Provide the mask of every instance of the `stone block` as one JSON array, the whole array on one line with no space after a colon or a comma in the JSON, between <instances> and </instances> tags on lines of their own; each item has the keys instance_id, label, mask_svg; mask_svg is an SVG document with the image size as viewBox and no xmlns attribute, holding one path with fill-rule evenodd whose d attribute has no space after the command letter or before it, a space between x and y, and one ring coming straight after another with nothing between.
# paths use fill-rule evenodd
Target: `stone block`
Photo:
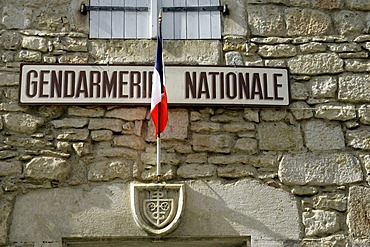
<instances>
[{"instance_id":1,"label":"stone block","mask_svg":"<svg viewBox=\"0 0 370 247\"><path fill-rule=\"evenodd\" d=\"M323 195L318 195L313 198L313 205L315 209L331 210L335 210L341 212L345 212L347 208L347 197L343 194L327 194Z\"/></svg>"},{"instance_id":2,"label":"stone block","mask_svg":"<svg viewBox=\"0 0 370 247\"><path fill-rule=\"evenodd\" d=\"M61 129L56 131L56 136L57 140L72 141L85 141L88 139L89 135L89 130L85 129Z\"/></svg>"},{"instance_id":3,"label":"stone block","mask_svg":"<svg viewBox=\"0 0 370 247\"><path fill-rule=\"evenodd\" d=\"M0 197L0 245L4 245L5 246L8 240L8 232L10 219L13 206L13 203L8 200L4 197Z\"/></svg>"},{"instance_id":4,"label":"stone block","mask_svg":"<svg viewBox=\"0 0 370 247\"><path fill-rule=\"evenodd\" d=\"M110 130L98 130L94 131L91 131L91 137L93 141L109 141L113 139L113 132Z\"/></svg>"},{"instance_id":5,"label":"stone block","mask_svg":"<svg viewBox=\"0 0 370 247\"><path fill-rule=\"evenodd\" d=\"M271 122L272 121L281 121L285 119L287 115L287 111L284 109L261 109L260 112L260 116L263 121Z\"/></svg>"},{"instance_id":6,"label":"stone block","mask_svg":"<svg viewBox=\"0 0 370 247\"><path fill-rule=\"evenodd\" d=\"M246 108L245 110L244 108L244 113L243 118L247 121L249 121L259 123L259 111L256 109L250 109Z\"/></svg>"},{"instance_id":7,"label":"stone block","mask_svg":"<svg viewBox=\"0 0 370 247\"><path fill-rule=\"evenodd\" d=\"M184 140L188 138L189 118L189 114L187 110L185 109L173 109L169 110L168 121L166 128L161 137L164 140ZM152 134L153 132L154 134L154 128L153 130Z\"/></svg>"},{"instance_id":8,"label":"stone block","mask_svg":"<svg viewBox=\"0 0 370 247\"><path fill-rule=\"evenodd\" d=\"M8 29L25 29L29 27L31 23L32 19L33 13L32 9L25 7L21 7L17 6L14 4L9 4L11 5L7 5L3 8L2 19L2 24Z\"/></svg>"},{"instance_id":9,"label":"stone block","mask_svg":"<svg viewBox=\"0 0 370 247\"><path fill-rule=\"evenodd\" d=\"M247 36L248 32L248 21L245 13L246 13L248 3L242 0L227 0L222 3L223 4L227 4L230 11L232 9L234 13L239 18L234 18L233 19L231 15L226 15L224 19L224 26L223 35L228 35Z\"/></svg>"},{"instance_id":10,"label":"stone block","mask_svg":"<svg viewBox=\"0 0 370 247\"><path fill-rule=\"evenodd\" d=\"M314 116L312 110L308 104L302 101L299 102L293 102L290 106L289 108L291 112L296 120L308 119Z\"/></svg>"},{"instance_id":11,"label":"stone block","mask_svg":"<svg viewBox=\"0 0 370 247\"><path fill-rule=\"evenodd\" d=\"M286 44L281 44L277 45L264 45L260 46L258 50L258 54L262 57L267 58L281 58L292 57L296 55L297 53L296 48L294 45Z\"/></svg>"},{"instance_id":12,"label":"stone block","mask_svg":"<svg viewBox=\"0 0 370 247\"><path fill-rule=\"evenodd\" d=\"M330 34L332 29L331 21L331 17L327 14L321 11L309 9L293 8L289 8L285 10L286 20L286 25L289 36L304 36L323 35Z\"/></svg>"},{"instance_id":13,"label":"stone block","mask_svg":"<svg viewBox=\"0 0 370 247\"><path fill-rule=\"evenodd\" d=\"M235 145L232 150L233 152L250 154L254 154L258 152L258 142L256 139L250 138L240 138L236 141Z\"/></svg>"},{"instance_id":14,"label":"stone block","mask_svg":"<svg viewBox=\"0 0 370 247\"><path fill-rule=\"evenodd\" d=\"M226 65L235 66L243 66L244 64L243 58L240 52L227 52L226 54L225 52L225 57Z\"/></svg>"},{"instance_id":15,"label":"stone block","mask_svg":"<svg viewBox=\"0 0 370 247\"><path fill-rule=\"evenodd\" d=\"M337 213L328 211L320 210L314 210L311 212L303 212L303 223L305 227L305 230L306 236L312 237L313 236L323 236L335 233L339 231L340 230L339 217Z\"/></svg>"},{"instance_id":16,"label":"stone block","mask_svg":"<svg viewBox=\"0 0 370 247\"><path fill-rule=\"evenodd\" d=\"M299 150L303 145L303 140L298 126L288 125L283 122L269 122L267 123L262 123L258 125L259 146L261 150L277 151L292 150Z\"/></svg>"},{"instance_id":17,"label":"stone block","mask_svg":"<svg viewBox=\"0 0 370 247\"><path fill-rule=\"evenodd\" d=\"M359 12L350 11L346 10L342 10L335 13L334 13L333 17L333 21L335 28L339 34L344 35L351 36L355 36L363 33L363 31L365 27L364 19Z\"/></svg>"},{"instance_id":18,"label":"stone block","mask_svg":"<svg viewBox=\"0 0 370 247\"><path fill-rule=\"evenodd\" d=\"M7 159L15 157L19 154L18 153L17 151L5 150L1 150L0 153L0 160L5 159Z\"/></svg>"},{"instance_id":19,"label":"stone block","mask_svg":"<svg viewBox=\"0 0 370 247\"><path fill-rule=\"evenodd\" d=\"M309 81L309 85L312 97L315 98L333 98L335 97L338 86L337 85L337 81L336 77L328 76L319 76L321 77L316 77L312 79Z\"/></svg>"},{"instance_id":20,"label":"stone block","mask_svg":"<svg viewBox=\"0 0 370 247\"><path fill-rule=\"evenodd\" d=\"M255 177L257 174L257 170L255 167L248 165L238 164L240 165L230 165L219 167L217 169L217 173L218 177L227 178L232 178L251 177Z\"/></svg>"},{"instance_id":21,"label":"stone block","mask_svg":"<svg viewBox=\"0 0 370 247\"><path fill-rule=\"evenodd\" d=\"M17 57L16 56L17 61L24 62L41 62L42 60L42 53L38 51L36 51L22 50L18 52Z\"/></svg>"},{"instance_id":22,"label":"stone block","mask_svg":"<svg viewBox=\"0 0 370 247\"><path fill-rule=\"evenodd\" d=\"M302 53L321 53L326 51L326 45L321 43L315 42L309 42L311 43L306 43L299 46L300 49Z\"/></svg>"},{"instance_id":23,"label":"stone block","mask_svg":"<svg viewBox=\"0 0 370 247\"><path fill-rule=\"evenodd\" d=\"M313 7L317 8L333 10L334 9L339 9L344 6L343 5L342 0L314 0L313 3Z\"/></svg>"},{"instance_id":24,"label":"stone block","mask_svg":"<svg viewBox=\"0 0 370 247\"><path fill-rule=\"evenodd\" d=\"M248 21L249 27L253 36L265 36L263 37L272 36L279 36L283 37L286 36L287 32L284 21L284 17L283 8L279 6L270 5L266 5L262 7L258 5L250 5L247 10L248 14Z\"/></svg>"},{"instance_id":25,"label":"stone block","mask_svg":"<svg viewBox=\"0 0 370 247\"><path fill-rule=\"evenodd\" d=\"M303 126L303 128L305 139L306 146L310 151L337 150L344 149L345 145L344 134L343 134L341 126L338 124L316 120L306 122Z\"/></svg>"},{"instance_id":26,"label":"stone block","mask_svg":"<svg viewBox=\"0 0 370 247\"><path fill-rule=\"evenodd\" d=\"M356 103L365 102L370 102L370 97L369 99L370 91L370 75L364 74L347 74L339 76L338 89L338 99L341 101L352 102Z\"/></svg>"},{"instance_id":27,"label":"stone block","mask_svg":"<svg viewBox=\"0 0 370 247\"><path fill-rule=\"evenodd\" d=\"M334 153L332 154L328 153L316 154L309 153L305 154L298 154L294 155L288 154L283 157L280 163L278 174L281 182L288 185L309 185L316 186L341 185L355 183L363 180L363 172L359 160L353 155L345 153Z\"/></svg>"},{"instance_id":28,"label":"stone block","mask_svg":"<svg viewBox=\"0 0 370 247\"><path fill-rule=\"evenodd\" d=\"M316 110L315 111L315 116L316 118L320 118L328 120L331 120L346 121L355 119L357 117L356 110L354 105L349 105L331 104L327 105L322 104L324 105L318 105Z\"/></svg>"},{"instance_id":29,"label":"stone block","mask_svg":"<svg viewBox=\"0 0 370 247\"><path fill-rule=\"evenodd\" d=\"M351 72L359 73L364 72L369 72L370 70L370 64L368 60L366 59L347 59L345 62L345 67L346 71Z\"/></svg>"},{"instance_id":30,"label":"stone block","mask_svg":"<svg viewBox=\"0 0 370 247\"><path fill-rule=\"evenodd\" d=\"M349 230L350 236L355 239L369 239L370 225L369 219L370 211L370 188L359 186L352 186L349 190L348 206L347 223Z\"/></svg>"},{"instance_id":31,"label":"stone block","mask_svg":"<svg viewBox=\"0 0 370 247\"><path fill-rule=\"evenodd\" d=\"M118 119L91 119L89 122L88 129L93 130L105 129L106 130L111 130L114 132L122 132L123 128L124 127L122 127L124 123L122 120Z\"/></svg>"},{"instance_id":32,"label":"stone block","mask_svg":"<svg viewBox=\"0 0 370 247\"><path fill-rule=\"evenodd\" d=\"M308 98L309 94L309 93L305 85L306 84L300 83L292 83L291 86L291 98L294 100L306 100Z\"/></svg>"},{"instance_id":33,"label":"stone block","mask_svg":"<svg viewBox=\"0 0 370 247\"><path fill-rule=\"evenodd\" d=\"M19 78L19 74L10 72L0 72L0 86L14 86L18 85Z\"/></svg>"},{"instance_id":34,"label":"stone block","mask_svg":"<svg viewBox=\"0 0 370 247\"><path fill-rule=\"evenodd\" d=\"M12 131L20 133L31 134L37 131L38 127L40 127L43 123L44 125L44 119L39 117L24 113L7 113L9 114L4 114L3 117L4 127L9 130Z\"/></svg>"},{"instance_id":35,"label":"stone block","mask_svg":"<svg viewBox=\"0 0 370 247\"><path fill-rule=\"evenodd\" d=\"M25 165L24 171L25 177L30 179L37 180L53 180L60 181L66 178L70 174L71 170L71 165L65 160L60 158L48 157L39 157L33 158L30 162Z\"/></svg>"},{"instance_id":36,"label":"stone block","mask_svg":"<svg viewBox=\"0 0 370 247\"><path fill-rule=\"evenodd\" d=\"M71 106L73 107L68 107L68 114L69 116L86 117L103 117L105 112L105 111L103 108L99 107L93 107L89 108L79 107Z\"/></svg>"},{"instance_id":37,"label":"stone block","mask_svg":"<svg viewBox=\"0 0 370 247\"><path fill-rule=\"evenodd\" d=\"M59 120L55 120L51 121L55 128L81 128L85 127L88 123L88 119L82 118L66 118Z\"/></svg>"},{"instance_id":38,"label":"stone block","mask_svg":"<svg viewBox=\"0 0 370 247\"><path fill-rule=\"evenodd\" d=\"M226 153L230 153L231 147L233 140L233 139L230 135L222 134L215 135L197 134L193 134L192 139L193 150L199 152L205 152Z\"/></svg>"},{"instance_id":39,"label":"stone block","mask_svg":"<svg viewBox=\"0 0 370 247\"><path fill-rule=\"evenodd\" d=\"M39 51L44 52L46 52L48 49L47 43L47 39L42 37L40 37L24 36L22 42L22 48Z\"/></svg>"},{"instance_id":40,"label":"stone block","mask_svg":"<svg viewBox=\"0 0 370 247\"><path fill-rule=\"evenodd\" d=\"M1 163L0 161L0 177L2 177L12 175L20 175L22 172L22 165L18 162L6 162L2 161Z\"/></svg>"},{"instance_id":41,"label":"stone block","mask_svg":"<svg viewBox=\"0 0 370 247\"><path fill-rule=\"evenodd\" d=\"M358 111L360 119L360 122L363 124L370 125L370 105L364 105L360 106L360 107Z\"/></svg>"},{"instance_id":42,"label":"stone block","mask_svg":"<svg viewBox=\"0 0 370 247\"><path fill-rule=\"evenodd\" d=\"M136 107L138 108L116 108L111 110L106 113L106 117L113 118L118 118L126 121L145 120L148 110L148 108L140 107Z\"/></svg>"},{"instance_id":43,"label":"stone block","mask_svg":"<svg viewBox=\"0 0 370 247\"><path fill-rule=\"evenodd\" d=\"M350 9L362 11L370 11L370 2L366 0L345 0L345 3Z\"/></svg>"},{"instance_id":44,"label":"stone block","mask_svg":"<svg viewBox=\"0 0 370 247\"><path fill-rule=\"evenodd\" d=\"M177 170L177 175L181 178L197 178L212 177L216 172L216 168L214 165L208 164L182 164Z\"/></svg>"},{"instance_id":45,"label":"stone block","mask_svg":"<svg viewBox=\"0 0 370 247\"><path fill-rule=\"evenodd\" d=\"M360 129L352 130L348 130L346 134L346 139L349 147L362 150L370 150L370 130L367 128L358 128Z\"/></svg>"},{"instance_id":46,"label":"stone block","mask_svg":"<svg viewBox=\"0 0 370 247\"><path fill-rule=\"evenodd\" d=\"M334 53L317 53L314 54L299 55L293 58L288 61L288 67L290 68L290 72L293 74L319 75L322 74L335 74L343 71L343 67L344 63L342 59L338 55Z\"/></svg>"},{"instance_id":47,"label":"stone block","mask_svg":"<svg viewBox=\"0 0 370 247\"><path fill-rule=\"evenodd\" d=\"M134 135L120 135L122 136L118 136L114 137L113 141L113 145L116 146L120 147L119 146L131 148L139 150L144 150L146 144L145 140L141 137Z\"/></svg>"},{"instance_id":48,"label":"stone block","mask_svg":"<svg viewBox=\"0 0 370 247\"><path fill-rule=\"evenodd\" d=\"M1 35L0 39L1 45L2 46L6 49L12 50L16 50L20 48L22 43L22 35L15 31L6 31Z\"/></svg>"},{"instance_id":49,"label":"stone block","mask_svg":"<svg viewBox=\"0 0 370 247\"><path fill-rule=\"evenodd\" d=\"M102 161L93 163L89 166L88 173L88 180L91 181L97 182L102 181L108 181L112 180L116 178L124 179L128 179L132 178L132 173L131 169L133 162L128 160L108 160L106 161Z\"/></svg>"}]
</instances>

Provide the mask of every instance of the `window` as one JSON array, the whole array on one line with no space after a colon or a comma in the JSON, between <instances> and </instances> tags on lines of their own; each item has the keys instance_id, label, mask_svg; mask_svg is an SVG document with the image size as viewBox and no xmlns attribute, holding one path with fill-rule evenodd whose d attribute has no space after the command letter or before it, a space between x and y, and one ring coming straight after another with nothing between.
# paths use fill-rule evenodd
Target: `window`
<instances>
[{"instance_id":1,"label":"window","mask_svg":"<svg viewBox=\"0 0 370 247\"><path fill-rule=\"evenodd\" d=\"M160 9L163 9L162 20L162 30L164 39L221 39L221 10L219 0L90 0L90 38L135 39L145 39L154 38L157 33L157 19Z\"/></svg>"}]
</instances>

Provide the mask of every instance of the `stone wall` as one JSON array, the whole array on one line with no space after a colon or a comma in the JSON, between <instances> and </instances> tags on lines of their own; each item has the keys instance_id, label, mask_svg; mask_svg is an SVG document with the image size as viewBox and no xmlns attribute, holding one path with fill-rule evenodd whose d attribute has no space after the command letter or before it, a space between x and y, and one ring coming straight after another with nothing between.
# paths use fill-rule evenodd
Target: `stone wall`
<instances>
[{"instance_id":1,"label":"stone wall","mask_svg":"<svg viewBox=\"0 0 370 247\"><path fill-rule=\"evenodd\" d=\"M280 240L269 246L370 246L370 216L370 61L370 1L363 0L223 0L229 7L229 15L223 17L223 39L219 41L165 41L165 62L175 64L270 66L289 67L292 103L287 109L265 108L178 108L170 110L169 123L162 139L162 156L164 180L168 182L183 181L196 190L203 191L201 181L213 184L235 184L237 189L242 181L253 190L262 186L275 203L279 204L276 195L283 194L285 199L277 206L283 211L290 207L297 207L297 217L282 217L293 221L276 223L288 226L280 235L262 234L267 239ZM155 40L88 40L88 17L78 13L80 0L45 0L27 1L9 0L0 2L0 218L0 246L57 246L42 229L28 237L21 236L29 221L25 207L37 213L38 194L44 200L55 200L58 193L67 200L81 192L114 184L121 188L133 181L149 182L155 180L155 138L147 107L132 108L109 106L90 107L66 106L18 106L18 87L19 67L22 62L47 63L153 63ZM253 212L257 218L263 214L279 219L279 214L266 207ZM87 221L85 231L72 233L90 237L99 231L89 230ZM240 227L239 222L229 223L236 229L250 228L246 224L254 221L250 217ZM244 213L238 206L239 197L228 208ZM260 207L258 197L254 196L252 207ZM255 230L238 232L256 233L259 225L254 222ZM56 219L59 223L69 217L65 211L65 218ZM192 235L184 225L182 232ZM141 235L137 231L120 233ZM226 197L229 193L219 193ZM284 234L291 231L295 234Z\"/></svg>"}]
</instances>

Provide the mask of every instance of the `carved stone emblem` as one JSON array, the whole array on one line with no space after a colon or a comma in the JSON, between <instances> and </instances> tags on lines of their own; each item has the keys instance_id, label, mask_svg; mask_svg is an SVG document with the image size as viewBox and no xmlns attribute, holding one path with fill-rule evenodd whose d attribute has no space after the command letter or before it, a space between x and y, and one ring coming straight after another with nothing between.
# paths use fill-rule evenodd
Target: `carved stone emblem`
<instances>
[{"instance_id":1,"label":"carved stone emblem","mask_svg":"<svg viewBox=\"0 0 370 247\"><path fill-rule=\"evenodd\" d=\"M175 230L179 223L182 215L184 204L184 186L181 184L137 184L133 183L131 186L131 206L133 215L136 222L143 230L152 235L159 235L159 236L167 234Z\"/></svg>"}]
</instances>

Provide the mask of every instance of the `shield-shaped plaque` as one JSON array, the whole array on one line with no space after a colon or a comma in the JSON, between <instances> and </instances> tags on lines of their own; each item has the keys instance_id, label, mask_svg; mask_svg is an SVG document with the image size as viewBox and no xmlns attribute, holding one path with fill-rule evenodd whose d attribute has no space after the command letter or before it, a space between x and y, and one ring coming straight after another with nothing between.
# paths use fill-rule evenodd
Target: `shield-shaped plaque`
<instances>
[{"instance_id":1,"label":"shield-shaped plaque","mask_svg":"<svg viewBox=\"0 0 370 247\"><path fill-rule=\"evenodd\" d=\"M177 227L180 222L180 219L182 215L184 204L184 184L141 184L133 183L131 186L131 206L133 215L136 222L143 230L152 235L164 235L170 233Z\"/></svg>"}]
</instances>

